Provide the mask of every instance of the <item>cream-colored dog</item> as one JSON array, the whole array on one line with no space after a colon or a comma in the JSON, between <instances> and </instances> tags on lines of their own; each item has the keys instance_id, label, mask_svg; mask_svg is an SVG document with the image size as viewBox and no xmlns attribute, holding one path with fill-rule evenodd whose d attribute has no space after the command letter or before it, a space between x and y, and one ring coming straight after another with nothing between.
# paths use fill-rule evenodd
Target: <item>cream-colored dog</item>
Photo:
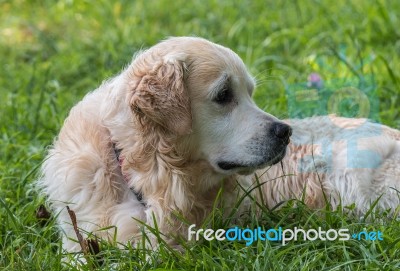
<instances>
[{"instance_id":1,"label":"cream-colored dog","mask_svg":"<svg viewBox=\"0 0 400 271\"><path fill-rule=\"evenodd\" d=\"M154 226L155 220L160 231L166 234L181 232L185 237L185 228L176 213L191 223L200 223L210 211L219 190L223 187L225 204L232 206L241 190L236 187L236 181L248 189L254 184L253 174L257 169L262 187L264 203L271 207L283 200L304 196L306 203L319 208L324 204L323 190L334 205L355 203L361 214L367 209L370 202L382 196L378 206L385 208L396 208L400 202L397 192L389 187L400 187L400 171L397 167L400 160L400 132L365 120L345 119L333 116L283 122L259 109L251 99L255 83L240 58L231 50L203 39L182 37L168 39L137 55L129 66L121 74L107 81L73 107L45 161L39 185L47 195L64 235L64 248L69 251L79 251L79 245L67 238L76 238L66 208L67 204L76 214L79 227L85 232L92 232L104 238L112 236L112 230L97 231L104 227L115 226L117 241L124 243L140 240L140 220ZM353 144L345 144L349 138ZM332 146L325 151L323 146Z\"/></svg>"}]
</instances>

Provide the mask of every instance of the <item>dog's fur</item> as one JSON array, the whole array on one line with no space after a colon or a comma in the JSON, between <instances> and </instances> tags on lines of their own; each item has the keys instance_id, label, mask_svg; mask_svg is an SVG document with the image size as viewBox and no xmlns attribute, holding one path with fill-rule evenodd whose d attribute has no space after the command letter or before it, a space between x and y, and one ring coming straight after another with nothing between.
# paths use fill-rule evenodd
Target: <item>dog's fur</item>
<instances>
[{"instance_id":1,"label":"dog's fur","mask_svg":"<svg viewBox=\"0 0 400 271\"><path fill-rule=\"evenodd\" d=\"M96 90L88 95L72 109L44 163L39 185L47 195L64 235L63 247L69 251L79 251L79 245L67 238L75 236L65 205L75 211L80 229L107 238L112 234L111 230L94 232L102 227L115 226L117 230L117 242L140 241L140 220L153 226L155 220L162 233L181 232L185 236L185 227L175 215L177 213L191 223L200 223L210 211L220 187L224 189L224 200L227 206L232 206L240 192L235 185L236 180L243 187L250 187L254 182L252 173L257 172L262 187L264 204L272 207L283 200L304 195L309 206L318 207L325 205L323 190L334 205L356 203L359 213L364 213L370 202L383 195L378 205L383 208L396 208L399 203L398 194L389 187L400 187L400 171L397 167L400 160L400 131L362 120L341 118L333 116L300 120L286 121L293 129L292 143L287 147L291 130L288 125L259 109L250 98L255 84L240 58L231 50L203 39L182 37L168 39L137 55L129 66L119 75L103 84ZM365 149L369 149L375 164L363 163ZM351 139L356 146L357 153L344 142ZM139 192L143 196L143 203L136 197ZM330 151L320 150L327 145L331 146Z\"/></svg>"}]
</instances>

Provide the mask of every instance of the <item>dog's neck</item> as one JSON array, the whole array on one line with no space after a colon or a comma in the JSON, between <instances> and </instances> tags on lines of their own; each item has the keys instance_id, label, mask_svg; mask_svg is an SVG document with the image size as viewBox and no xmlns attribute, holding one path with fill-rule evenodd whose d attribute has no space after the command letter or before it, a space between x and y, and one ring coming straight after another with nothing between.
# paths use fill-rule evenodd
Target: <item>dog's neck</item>
<instances>
[{"instance_id":1,"label":"dog's neck","mask_svg":"<svg viewBox=\"0 0 400 271\"><path fill-rule=\"evenodd\" d=\"M211 191L219 188L224 176L215 172L206 161L197 159L191 155L194 147L191 141L180 138L171 134L165 134L163 130L154 127L149 129L150 125L144 130L142 124L132 118L132 113L123 100L117 100L114 107L110 108L103 123L110 131L110 140L112 144L116 162L127 185L136 192L138 198L142 194L145 206L158 205L171 211L177 211L183 213L190 213L195 212L196 206L210 200Z\"/></svg>"}]
</instances>

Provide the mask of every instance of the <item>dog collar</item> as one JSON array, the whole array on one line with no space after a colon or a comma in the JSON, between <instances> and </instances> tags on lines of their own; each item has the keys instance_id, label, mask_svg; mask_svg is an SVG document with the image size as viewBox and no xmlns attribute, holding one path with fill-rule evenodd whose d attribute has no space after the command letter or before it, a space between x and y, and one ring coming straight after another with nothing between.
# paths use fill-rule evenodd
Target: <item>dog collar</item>
<instances>
[{"instance_id":1,"label":"dog collar","mask_svg":"<svg viewBox=\"0 0 400 271\"><path fill-rule=\"evenodd\" d=\"M122 164L124 159L125 158L121 156L121 153L122 149L119 149L117 148L115 143L113 143L113 149L120 169L123 176L124 181L127 183L129 183L128 177L122 173ZM140 203L144 206L146 205L143 199L143 195L140 190L139 192L137 191L132 187L130 189L132 192L136 197Z\"/></svg>"}]
</instances>

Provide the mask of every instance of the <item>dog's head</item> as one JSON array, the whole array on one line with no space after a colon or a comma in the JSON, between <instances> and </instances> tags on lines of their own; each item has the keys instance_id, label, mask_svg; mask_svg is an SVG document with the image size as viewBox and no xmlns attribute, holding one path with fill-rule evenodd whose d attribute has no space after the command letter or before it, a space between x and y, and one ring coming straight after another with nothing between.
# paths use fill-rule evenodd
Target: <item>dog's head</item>
<instances>
[{"instance_id":1,"label":"dog's head","mask_svg":"<svg viewBox=\"0 0 400 271\"><path fill-rule=\"evenodd\" d=\"M229 49L200 38L181 38L172 38L160 43L139 55L134 61L130 69L130 74L132 78L131 90L129 100L132 111L143 125L176 136L182 144L181 152L185 153L191 160L206 160L216 172L224 174L242 173L246 174L252 172L256 169L279 162L284 156L291 132L291 127L258 108L251 98L255 85L244 64L237 54Z\"/></svg>"}]
</instances>

